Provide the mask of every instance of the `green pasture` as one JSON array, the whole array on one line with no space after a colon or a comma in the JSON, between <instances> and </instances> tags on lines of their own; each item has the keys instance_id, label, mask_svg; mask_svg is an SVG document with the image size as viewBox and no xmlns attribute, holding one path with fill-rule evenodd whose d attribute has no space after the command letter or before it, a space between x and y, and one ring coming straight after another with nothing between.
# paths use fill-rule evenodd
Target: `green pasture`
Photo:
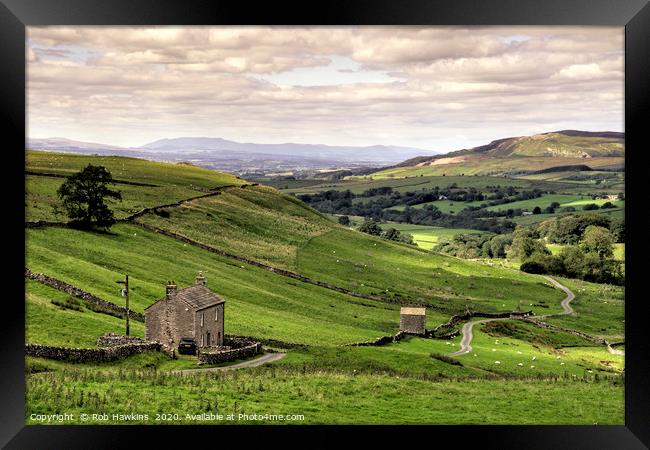
<instances>
[{"instance_id":1,"label":"green pasture","mask_svg":"<svg viewBox=\"0 0 650 450\"><path fill-rule=\"evenodd\" d=\"M418 246L424 249L429 250L438 243L440 238L452 238L458 234L479 234L484 232L478 230L455 228L447 228L410 224L391 223L381 223L380 226L385 230L393 227L403 233L411 234Z\"/></svg>"},{"instance_id":2,"label":"green pasture","mask_svg":"<svg viewBox=\"0 0 650 450\"><path fill-rule=\"evenodd\" d=\"M174 279L180 287L191 285L198 271L204 271L208 278L208 286L226 299L226 333L310 344L339 344L369 340L397 332L399 325L399 306L362 299L284 277L263 269L223 257L132 225L115 225L110 234L86 233L62 228L30 229L27 233L27 251L26 264L33 272L41 272L67 282L116 304L123 304L116 281L122 279L127 272L130 278L130 302L133 310L140 312L147 306L164 296L164 287L168 279ZM444 322L449 317L431 312L430 325Z\"/></svg>"},{"instance_id":3,"label":"green pasture","mask_svg":"<svg viewBox=\"0 0 650 450\"><path fill-rule=\"evenodd\" d=\"M416 250L406 245L368 236L363 239L354 237L358 232L341 229L337 229L312 239L298 251L297 266L301 273L359 292L387 296L397 300L420 303L430 303L440 308L456 311L464 310L465 306L471 305L476 309L488 311L514 310L521 302L536 303L539 298L558 298L558 306L562 296L561 292L550 288L542 277L522 273L514 270L479 264L472 261Z\"/></svg>"}]
</instances>

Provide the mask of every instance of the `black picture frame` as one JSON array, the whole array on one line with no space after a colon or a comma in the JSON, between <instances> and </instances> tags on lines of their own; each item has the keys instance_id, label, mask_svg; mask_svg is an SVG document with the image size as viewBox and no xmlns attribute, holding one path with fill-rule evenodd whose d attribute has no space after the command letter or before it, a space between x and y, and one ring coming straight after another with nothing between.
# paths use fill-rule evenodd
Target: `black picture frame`
<instances>
[{"instance_id":1,"label":"black picture frame","mask_svg":"<svg viewBox=\"0 0 650 450\"><path fill-rule=\"evenodd\" d=\"M625 108L626 156L626 295L625 426L426 426L402 428L392 427L336 427L348 432L364 431L364 438L383 439L394 435L400 444L416 445L416 439L436 440L451 437L454 448L469 444L481 448L632 449L650 446L649 345L645 335L647 310L643 287L643 256L646 252L643 196L647 153L644 113L650 112L650 6L646 0L464 0L444 1L422 0L360 0L312 2L224 0L171 1L167 0L3 0L0 4L0 50L2 54L2 75L0 79L0 116L6 128L4 136L5 186L3 225L10 236L24 236L24 217L18 211L24 211L24 154L17 150L25 145L25 27L32 25L246 25L270 24L279 25L595 25L625 26ZM203 426L154 427L140 426L24 426L24 304L24 248L17 238L5 238L16 243L15 250L4 249L9 266L4 272L3 284L12 288L3 300L3 338L0 342L1 394L0 445L10 448L122 448L138 442L169 442L172 437L190 438L193 445L199 437L220 444L225 436L263 445L267 434L280 437L279 443L291 441L305 443L308 434L319 433L318 444L342 442L340 431L318 426L267 427L263 426L214 428Z\"/></svg>"}]
</instances>

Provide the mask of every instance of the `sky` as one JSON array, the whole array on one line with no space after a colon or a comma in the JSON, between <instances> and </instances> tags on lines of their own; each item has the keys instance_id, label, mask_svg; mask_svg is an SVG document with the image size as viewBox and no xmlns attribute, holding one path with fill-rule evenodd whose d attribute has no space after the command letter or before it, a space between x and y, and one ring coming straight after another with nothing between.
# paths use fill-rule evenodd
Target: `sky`
<instances>
[{"instance_id":1,"label":"sky","mask_svg":"<svg viewBox=\"0 0 650 450\"><path fill-rule=\"evenodd\" d=\"M221 26L181 27L29 27L27 31L27 135L31 138L61 137L133 148L163 138L199 136L258 143L302 143L363 146L372 145L398 145L444 152L486 144L495 139L567 129L595 131L624 131L624 29L620 27L416 27L412 26L280 27L243 27Z\"/></svg>"}]
</instances>

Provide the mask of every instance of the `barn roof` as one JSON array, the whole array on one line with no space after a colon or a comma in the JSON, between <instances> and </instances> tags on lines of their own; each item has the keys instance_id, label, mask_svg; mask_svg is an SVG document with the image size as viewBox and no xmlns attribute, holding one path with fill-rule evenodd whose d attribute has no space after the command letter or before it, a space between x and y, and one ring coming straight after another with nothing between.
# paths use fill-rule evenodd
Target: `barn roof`
<instances>
[{"instance_id":1,"label":"barn roof","mask_svg":"<svg viewBox=\"0 0 650 450\"><path fill-rule=\"evenodd\" d=\"M425 315L426 308L422 307L402 307L400 310L400 314L405 315Z\"/></svg>"},{"instance_id":2,"label":"barn roof","mask_svg":"<svg viewBox=\"0 0 650 450\"><path fill-rule=\"evenodd\" d=\"M213 292L202 284L198 284L177 290L173 298L177 300L181 300L195 310L199 310L225 302L225 300ZM154 303L154 304L166 298L164 297ZM144 309L148 309L152 305Z\"/></svg>"}]
</instances>

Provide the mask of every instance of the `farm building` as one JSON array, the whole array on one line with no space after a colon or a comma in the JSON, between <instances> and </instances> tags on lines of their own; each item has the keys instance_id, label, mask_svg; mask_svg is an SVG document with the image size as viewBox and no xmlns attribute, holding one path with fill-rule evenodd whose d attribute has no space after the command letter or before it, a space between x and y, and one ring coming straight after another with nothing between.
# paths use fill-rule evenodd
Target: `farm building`
<instances>
[{"instance_id":1,"label":"farm building","mask_svg":"<svg viewBox=\"0 0 650 450\"><path fill-rule=\"evenodd\" d=\"M166 295L145 309L145 339L159 342L169 350L177 349L179 342L181 338L194 338L198 347L214 347L223 345L224 333L224 315L225 301L206 287L207 281L200 271L194 285L181 289L177 289L176 283L172 281L168 282L166 288Z\"/></svg>"},{"instance_id":2,"label":"farm building","mask_svg":"<svg viewBox=\"0 0 650 450\"><path fill-rule=\"evenodd\" d=\"M400 331L406 333L424 335L426 332L425 325L426 327L426 309L423 307L402 307L400 311Z\"/></svg>"}]
</instances>

